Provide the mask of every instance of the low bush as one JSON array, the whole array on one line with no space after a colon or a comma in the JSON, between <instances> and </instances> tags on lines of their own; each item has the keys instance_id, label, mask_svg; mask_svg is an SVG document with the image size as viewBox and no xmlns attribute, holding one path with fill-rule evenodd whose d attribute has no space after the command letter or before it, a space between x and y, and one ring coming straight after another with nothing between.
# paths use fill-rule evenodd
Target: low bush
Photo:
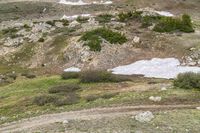
<instances>
[{"instance_id":1,"label":"low bush","mask_svg":"<svg viewBox=\"0 0 200 133\"><path fill-rule=\"evenodd\" d=\"M88 22L89 18L87 17L82 17L80 16L75 20L80 23L84 23Z\"/></svg>"},{"instance_id":2,"label":"low bush","mask_svg":"<svg viewBox=\"0 0 200 133\"><path fill-rule=\"evenodd\" d=\"M141 16L142 12L140 11L133 11L135 12L130 11L128 12L122 12L118 14L118 17L119 21L123 22L127 21L131 19L140 20L142 18L142 14Z\"/></svg>"},{"instance_id":3,"label":"low bush","mask_svg":"<svg viewBox=\"0 0 200 133\"><path fill-rule=\"evenodd\" d=\"M64 80L69 79L75 79L79 78L79 73L77 72L65 72L61 75L62 79L66 79Z\"/></svg>"},{"instance_id":4,"label":"low bush","mask_svg":"<svg viewBox=\"0 0 200 133\"><path fill-rule=\"evenodd\" d=\"M39 38L38 42L44 42L46 40L42 37L40 38Z\"/></svg>"},{"instance_id":5,"label":"low bush","mask_svg":"<svg viewBox=\"0 0 200 133\"><path fill-rule=\"evenodd\" d=\"M99 15L94 19L100 23L106 23L110 22L113 17L113 15L107 14L103 14Z\"/></svg>"},{"instance_id":6,"label":"low bush","mask_svg":"<svg viewBox=\"0 0 200 133\"><path fill-rule=\"evenodd\" d=\"M33 103L39 106L44 106L46 104L55 102L57 99L57 97L50 95L39 95L41 96L36 96L33 101Z\"/></svg>"},{"instance_id":7,"label":"low bush","mask_svg":"<svg viewBox=\"0 0 200 133\"><path fill-rule=\"evenodd\" d=\"M85 100L88 102L94 101L101 98L104 99L109 99L119 94L117 93L104 93L106 94L98 95L89 95L85 97Z\"/></svg>"},{"instance_id":8,"label":"low bush","mask_svg":"<svg viewBox=\"0 0 200 133\"><path fill-rule=\"evenodd\" d=\"M80 82L85 83L100 82L118 82L127 81L127 79L121 77L116 75L114 75L110 72L104 71L84 71L86 72L82 72L80 75Z\"/></svg>"},{"instance_id":9,"label":"low bush","mask_svg":"<svg viewBox=\"0 0 200 133\"><path fill-rule=\"evenodd\" d=\"M76 93L72 92L73 93L67 93L67 95L65 95L65 97L57 99L56 101L55 99L54 105L58 106L69 105L75 104L78 103L79 99L80 101L80 98Z\"/></svg>"},{"instance_id":10,"label":"low bush","mask_svg":"<svg viewBox=\"0 0 200 133\"><path fill-rule=\"evenodd\" d=\"M20 75L30 79L36 78L36 75L31 73L23 73Z\"/></svg>"},{"instance_id":11,"label":"low bush","mask_svg":"<svg viewBox=\"0 0 200 133\"><path fill-rule=\"evenodd\" d=\"M189 15L184 15L183 14L182 19L169 17L162 17L159 22L155 25L154 30L154 31L159 32L170 32L179 31L188 33L193 32L194 32L193 25L192 27L191 19Z\"/></svg>"},{"instance_id":12,"label":"low bush","mask_svg":"<svg viewBox=\"0 0 200 133\"><path fill-rule=\"evenodd\" d=\"M53 26L55 26L55 21L46 21L46 24Z\"/></svg>"},{"instance_id":13,"label":"low bush","mask_svg":"<svg viewBox=\"0 0 200 133\"><path fill-rule=\"evenodd\" d=\"M85 41L87 42L83 45L85 45L90 47L90 50L95 51L101 51L101 45L100 45L102 41L102 39L100 38L102 38L108 41L109 43L114 44L119 43L117 44L122 44L126 42L127 40L127 38L123 35L122 34L117 32L113 32L113 31L106 28L100 28L90 31L84 33L80 39L80 40Z\"/></svg>"},{"instance_id":14,"label":"low bush","mask_svg":"<svg viewBox=\"0 0 200 133\"><path fill-rule=\"evenodd\" d=\"M174 86L179 88L188 89L194 89L194 88L196 89L200 89L200 73L194 73L188 72L190 73L183 73L178 75L177 77L174 81Z\"/></svg>"},{"instance_id":15,"label":"low bush","mask_svg":"<svg viewBox=\"0 0 200 133\"><path fill-rule=\"evenodd\" d=\"M80 89L81 87L77 84L65 84L67 85L62 85L53 87L49 89L49 93L60 93L69 92L73 92Z\"/></svg>"}]
</instances>

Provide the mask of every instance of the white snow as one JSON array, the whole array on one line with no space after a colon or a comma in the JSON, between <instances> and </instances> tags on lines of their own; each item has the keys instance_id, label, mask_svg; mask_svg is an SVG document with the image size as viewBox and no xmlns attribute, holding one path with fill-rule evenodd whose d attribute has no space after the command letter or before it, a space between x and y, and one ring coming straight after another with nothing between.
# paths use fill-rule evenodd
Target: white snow
<instances>
[{"instance_id":1,"label":"white snow","mask_svg":"<svg viewBox=\"0 0 200 133\"><path fill-rule=\"evenodd\" d=\"M80 16L81 17L90 17L92 15L90 14L81 14L79 15L71 15L73 16L62 15L64 16L60 19L62 20L63 19L72 20L76 19Z\"/></svg>"},{"instance_id":2,"label":"white snow","mask_svg":"<svg viewBox=\"0 0 200 133\"><path fill-rule=\"evenodd\" d=\"M82 70L80 69L75 67L71 67L66 69L65 68L64 72L80 72Z\"/></svg>"},{"instance_id":3,"label":"white snow","mask_svg":"<svg viewBox=\"0 0 200 133\"><path fill-rule=\"evenodd\" d=\"M162 16L171 17L175 16L171 13L166 11L155 11L156 13Z\"/></svg>"},{"instance_id":4,"label":"white snow","mask_svg":"<svg viewBox=\"0 0 200 133\"><path fill-rule=\"evenodd\" d=\"M121 66L114 68L108 71L112 71L113 74L129 75L140 74L145 76L146 77L163 78L167 79L176 78L176 77L179 73L190 72L199 73L200 71L200 67L181 66L179 60L174 58L166 58L162 59L158 58L154 58L150 60L144 60L138 61L134 63L129 65Z\"/></svg>"},{"instance_id":5,"label":"white snow","mask_svg":"<svg viewBox=\"0 0 200 133\"><path fill-rule=\"evenodd\" d=\"M66 0L60 0L59 2L60 4L71 5L84 5L97 4L107 4L105 5L110 4L114 3L111 1L107 1L103 2L105 1L99 1L101 2L94 1L90 3L82 2L84 1L80 0L77 2L73 2Z\"/></svg>"},{"instance_id":6,"label":"white snow","mask_svg":"<svg viewBox=\"0 0 200 133\"><path fill-rule=\"evenodd\" d=\"M73 5L87 5L89 3L86 3L81 0L80 0L77 2L73 2L64 0L60 0L59 2L60 4Z\"/></svg>"}]
</instances>

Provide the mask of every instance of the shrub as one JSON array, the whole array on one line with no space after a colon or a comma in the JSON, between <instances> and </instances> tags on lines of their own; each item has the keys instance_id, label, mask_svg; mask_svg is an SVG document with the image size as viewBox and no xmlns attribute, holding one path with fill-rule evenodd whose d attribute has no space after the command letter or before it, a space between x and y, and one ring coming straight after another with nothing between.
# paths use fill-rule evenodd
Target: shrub
<instances>
[{"instance_id":1,"label":"shrub","mask_svg":"<svg viewBox=\"0 0 200 133\"><path fill-rule=\"evenodd\" d=\"M122 44L126 42L127 40L125 36L120 33L116 32L114 32L111 30L104 28L99 28L91 31L89 31L84 33L80 39L81 40L85 41L87 42L83 45L85 45L90 47L90 50L95 51L100 51L101 49L101 45L100 45L102 41L101 38L105 39L106 40L112 44L116 44L117 43Z\"/></svg>"},{"instance_id":2,"label":"shrub","mask_svg":"<svg viewBox=\"0 0 200 133\"><path fill-rule=\"evenodd\" d=\"M85 99L87 102L95 101L96 100L100 98L100 96L98 95L88 95L90 96L86 96Z\"/></svg>"},{"instance_id":3,"label":"shrub","mask_svg":"<svg viewBox=\"0 0 200 133\"><path fill-rule=\"evenodd\" d=\"M79 101L80 97L75 93L67 93L67 95L65 97L61 98L58 99L54 101L54 105L58 106L69 105L75 104Z\"/></svg>"},{"instance_id":4,"label":"shrub","mask_svg":"<svg viewBox=\"0 0 200 133\"><path fill-rule=\"evenodd\" d=\"M163 17L159 16L145 16L141 18L142 26L144 28L148 27L152 25L154 24L152 23L155 23L161 19Z\"/></svg>"},{"instance_id":5,"label":"shrub","mask_svg":"<svg viewBox=\"0 0 200 133\"><path fill-rule=\"evenodd\" d=\"M61 75L62 79L75 79L79 78L79 73L77 72L65 72Z\"/></svg>"},{"instance_id":6,"label":"shrub","mask_svg":"<svg viewBox=\"0 0 200 133\"><path fill-rule=\"evenodd\" d=\"M31 73L23 73L20 75L30 79L36 78L36 75Z\"/></svg>"},{"instance_id":7,"label":"shrub","mask_svg":"<svg viewBox=\"0 0 200 133\"><path fill-rule=\"evenodd\" d=\"M79 16L76 20L77 22L81 23L85 23L90 19L87 17L83 17Z\"/></svg>"},{"instance_id":8,"label":"shrub","mask_svg":"<svg viewBox=\"0 0 200 133\"><path fill-rule=\"evenodd\" d=\"M57 98L57 97L49 95L39 95L41 96L36 96L33 101L33 103L39 105L37 106L42 106L46 104L55 102Z\"/></svg>"},{"instance_id":9,"label":"shrub","mask_svg":"<svg viewBox=\"0 0 200 133\"><path fill-rule=\"evenodd\" d=\"M15 73L11 73L7 74L8 77L14 80L16 80L17 76L17 74Z\"/></svg>"},{"instance_id":10,"label":"shrub","mask_svg":"<svg viewBox=\"0 0 200 133\"><path fill-rule=\"evenodd\" d=\"M109 14L103 14L99 15L95 18L97 22L98 21L100 23L106 23L110 22L113 16Z\"/></svg>"},{"instance_id":11,"label":"shrub","mask_svg":"<svg viewBox=\"0 0 200 133\"><path fill-rule=\"evenodd\" d=\"M81 87L77 84L65 84L67 85L62 85L53 87L49 89L49 93L56 93L69 92L73 92L80 89Z\"/></svg>"},{"instance_id":12,"label":"shrub","mask_svg":"<svg viewBox=\"0 0 200 133\"><path fill-rule=\"evenodd\" d=\"M117 93L106 93L102 95L89 95L85 97L85 100L88 102L94 101L101 98L105 99L109 99L119 94Z\"/></svg>"},{"instance_id":13,"label":"shrub","mask_svg":"<svg viewBox=\"0 0 200 133\"><path fill-rule=\"evenodd\" d=\"M63 23L63 26L68 26L69 25L69 21L65 19L61 19L63 20L58 20Z\"/></svg>"},{"instance_id":14,"label":"shrub","mask_svg":"<svg viewBox=\"0 0 200 133\"><path fill-rule=\"evenodd\" d=\"M174 81L174 86L177 87L185 89L192 89L197 88L195 89L200 89L200 73L194 73L188 72L190 73L185 73L179 74L175 80Z\"/></svg>"},{"instance_id":15,"label":"shrub","mask_svg":"<svg viewBox=\"0 0 200 133\"><path fill-rule=\"evenodd\" d=\"M48 24L52 26L55 26L55 21L46 21L46 24Z\"/></svg>"},{"instance_id":16,"label":"shrub","mask_svg":"<svg viewBox=\"0 0 200 133\"><path fill-rule=\"evenodd\" d=\"M16 33L18 30L15 28L6 28L8 29L3 29L2 32L4 34L12 33Z\"/></svg>"},{"instance_id":17,"label":"shrub","mask_svg":"<svg viewBox=\"0 0 200 133\"><path fill-rule=\"evenodd\" d=\"M169 17L162 17L159 22L155 25L154 30L154 31L161 32L170 32L179 31L188 33L190 32L194 32L194 31L191 21L190 16L186 15L184 15L183 14L182 19Z\"/></svg>"},{"instance_id":18,"label":"shrub","mask_svg":"<svg viewBox=\"0 0 200 133\"><path fill-rule=\"evenodd\" d=\"M143 17L141 16L142 12L140 11L133 11L135 12L130 11L128 12L122 12L118 14L118 17L119 21L123 22L127 21L131 19L139 20Z\"/></svg>"},{"instance_id":19,"label":"shrub","mask_svg":"<svg viewBox=\"0 0 200 133\"><path fill-rule=\"evenodd\" d=\"M127 82L127 79L121 77L116 75L113 75L112 73L105 71L84 71L86 72L82 72L80 75L80 80L82 83L86 83L99 82L121 82L126 80Z\"/></svg>"},{"instance_id":20,"label":"shrub","mask_svg":"<svg viewBox=\"0 0 200 133\"><path fill-rule=\"evenodd\" d=\"M41 38L37 41L40 42L44 42L45 41L44 38Z\"/></svg>"},{"instance_id":21,"label":"shrub","mask_svg":"<svg viewBox=\"0 0 200 133\"><path fill-rule=\"evenodd\" d=\"M26 24L25 23L23 27L26 29L32 28Z\"/></svg>"}]
</instances>

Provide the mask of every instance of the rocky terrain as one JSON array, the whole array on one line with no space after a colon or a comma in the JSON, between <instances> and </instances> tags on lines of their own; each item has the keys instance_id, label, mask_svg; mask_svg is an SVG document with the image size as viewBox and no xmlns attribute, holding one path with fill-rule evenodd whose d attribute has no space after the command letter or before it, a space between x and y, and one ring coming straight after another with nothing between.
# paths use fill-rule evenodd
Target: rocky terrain
<instances>
[{"instance_id":1,"label":"rocky terrain","mask_svg":"<svg viewBox=\"0 0 200 133\"><path fill-rule=\"evenodd\" d=\"M199 108L200 104L199 81L198 72L200 72L200 42L199 38L200 34L200 1L194 0L115 0L0 0L0 121L0 132L55 132L78 133L172 133L198 133L200 121ZM193 74L180 75L185 72L196 72ZM181 84L180 81L187 82Z\"/></svg>"}]
</instances>

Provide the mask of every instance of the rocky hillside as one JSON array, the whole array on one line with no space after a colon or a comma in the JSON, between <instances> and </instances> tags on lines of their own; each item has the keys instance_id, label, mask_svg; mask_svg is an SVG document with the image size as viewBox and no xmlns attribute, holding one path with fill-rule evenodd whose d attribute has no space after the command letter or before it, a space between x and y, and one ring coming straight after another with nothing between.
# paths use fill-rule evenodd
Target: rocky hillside
<instances>
[{"instance_id":1,"label":"rocky hillside","mask_svg":"<svg viewBox=\"0 0 200 133\"><path fill-rule=\"evenodd\" d=\"M111 4L105 4L79 5L78 7L75 5L67 5L52 1L30 2L6 3L2 1L0 14L1 18L0 29L0 48L1 65L15 66L29 68L54 68L52 72L62 71L64 68L73 66L85 69L91 68L96 69L106 69L121 65L128 64L141 59L149 59L155 57L177 57L185 65L199 65L200 61L198 59L200 53L198 48L199 42L198 40L200 24L197 13L198 9L198 2L190 1L172 1L162 2L158 0L151 1L153 2L141 1L115 1ZM159 19L168 15L175 19L179 19L188 10L192 12L187 12L192 18L192 27L195 32L187 33L176 29L167 33L161 33L154 30L155 25L159 23ZM89 42L89 45L85 45L89 38L93 39L90 34L97 34L94 32L102 32L99 41L101 42ZM114 33L123 35L126 39L120 43L119 38L115 37ZM110 29L108 35L104 35L104 31L94 31L99 28ZM93 48L99 45L101 50L91 50L91 44ZM88 38L81 40L81 37L88 33ZM115 41L109 41L109 37L114 37L110 39ZM191 8L192 5L196 8Z\"/></svg>"}]
</instances>

